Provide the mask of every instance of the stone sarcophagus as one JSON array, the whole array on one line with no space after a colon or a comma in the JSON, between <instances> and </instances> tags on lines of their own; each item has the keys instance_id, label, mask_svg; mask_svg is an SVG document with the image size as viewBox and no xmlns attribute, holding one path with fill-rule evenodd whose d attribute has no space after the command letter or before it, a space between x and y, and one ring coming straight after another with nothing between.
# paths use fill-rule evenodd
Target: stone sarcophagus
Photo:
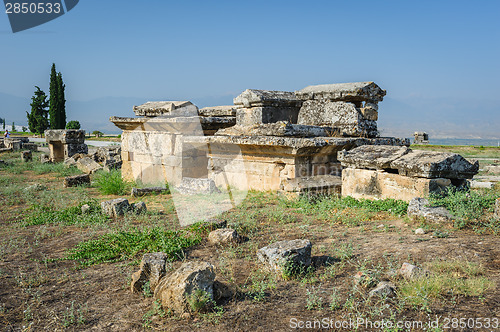
<instances>
[{"instance_id":1,"label":"stone sarcophagus","mask_svg":"<svg viewBox=\"0 0 500 332\"><path fill-rule=\"evenodd\" d=\"M88 148L86 144L84 144L85 138L85 130L75 130L71 129L69 130L59 129L57 130L46 130L44 134L46 141L49 145L50 159L53 162L61 162L70 157L78 153L87 154L88 152Z\"/></svg>"},{"instance_id":2,"label":"stone sarcophagus","mask_svg":"<svg viewBox=\"0 0 500 332\"><path fill-rule=\"evenodd\" d=\"M348 151L342 151L338 153L338 158L344 168L342 175L342 195L358 198L368 198L372 199L391 198L409 201L415 197L425 197L432 193L440 193L452 187L460 188L467 186L467 179L471 179L479 170L479 162L471 163L458 154L428 151L412 150L406 147L374 146L362 146Z\"/></svg>"}]
</instances>

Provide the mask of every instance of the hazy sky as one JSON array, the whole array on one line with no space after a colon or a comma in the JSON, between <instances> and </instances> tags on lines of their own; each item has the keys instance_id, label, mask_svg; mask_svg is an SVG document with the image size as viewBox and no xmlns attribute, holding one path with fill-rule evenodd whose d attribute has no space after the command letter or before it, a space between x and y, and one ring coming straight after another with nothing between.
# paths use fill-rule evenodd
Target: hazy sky
<instances>
[{"instance_id":1,"label":"hazy sky","mask_svg":"<svg viewBox=\"0 0 500 332\"><path fill-rule=\"evenodd\" d=\"M56 20L29 30L12 34L6 13L0 14L0 92L23 97L32 95L36 84L47 91L51 63L55 62L67 86L67 99L84 101L102 97L138 97L146 100L185 99L236 94L248 88L294 91L313 84L361 81L374 81L388 91L387 97L398 99L411 98L438 98L500 101L497 82L500 75L500 1L374 1L176 1L154 0L139 1L97 0L82 0L74 9Z\"/></svg>"}]
</instances>

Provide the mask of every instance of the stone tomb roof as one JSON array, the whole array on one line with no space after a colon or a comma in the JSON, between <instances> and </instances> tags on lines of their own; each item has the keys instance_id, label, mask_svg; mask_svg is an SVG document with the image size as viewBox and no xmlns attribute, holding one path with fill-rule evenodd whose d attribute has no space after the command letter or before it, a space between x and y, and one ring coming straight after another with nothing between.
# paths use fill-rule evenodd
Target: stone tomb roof
<instances>
[{"instance_id":1,"label":"stone tomb roof","mask_svg":"<svg viewBox=\"0 0 500 332\"><path fill-rule=\"evenodd\" d=\"M296 97L301 100L324 99L335 101L346 101L350 102L357 101L380 102L386 94L385 90L381 89L378 85L373 82L355 82L353 83L348 83L330 84L309 86L305 88L295 92Z\"/></svg>"},{"instance_id":2,"label":"stone tomb roof","mask_svg":"<svg viewBox=\"0 0 500 332\"><path fill-rule=\"evenodd\" d=\"M243 107L260 107L264 106L285 107L293 107L300 106L300 103L293 92L283 91L260 90L252 89L247 89L234 99L233 101L235 105L239 105Z\"/></svg>"},{"instance_id":3,"label":"stone tomb roof","mask_svg":"<svg viewBox=\"0 0 500 332\"><path fill-rule=\"evenodd\" d=\"M198 108L193 104L189 101L150 101L138 106L134 106L133 110L136 116L154 117L159 116L172 116L170 115L179 116L196 116L197 114ZM179 112L173 112L177 110Z\"/></svg>"}]
</instances>

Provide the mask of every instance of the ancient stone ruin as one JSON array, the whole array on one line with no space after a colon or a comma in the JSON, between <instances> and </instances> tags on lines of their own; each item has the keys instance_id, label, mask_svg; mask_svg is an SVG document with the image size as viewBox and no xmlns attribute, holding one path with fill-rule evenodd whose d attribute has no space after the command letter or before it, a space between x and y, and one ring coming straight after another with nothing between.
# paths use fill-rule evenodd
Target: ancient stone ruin
<instances>
[{"instance_id":1,"label":"ancient stone ruin","mask_svg":"<svg viewBox=\"0 0 500 332\"><path fill-rule=\"evenodd\" d=\"M399 147L391 146L362 146L348 151L343 151L339 153L338 157L343 167L342 178L342 195L357 198L379 199L388 198L399 199L409 201L415 197L424 197L432 193L440 193L451 187L459 188L468 186L467 179L471 179L479 171L479 165L477 161L473 164L458 154L416 150L412 150L404 146Z\"/></svg>"},{"instance_id":2,"label":"ancient stone ruin","mask_svg":"<svg viewBox=\"0 0 500 332\"><path fill-rule=\"evenodd\" d=\"M415 132L414 135L414 144L429 144L429 137L427 133L423 132Z\"/></svg>"},{"instance_id":3,"label":"ancient stone ruin","mask_svg":"<svg viewBox=\"0 0 500 332\"><path fill-rule=\"evenodd\" d=\"M402 146L409 145L409 140L390 137L380 138L377 128L378 106L387 92L372 82L360 82L311 86L295 92L258 90L246 90L234 99L234 106L219 106L200 109L188 101L150 102L134 108L136 118L111 117L110 121L122 130L122 175L125 179L137 180L154 185L160 185L166 181L172 186L182 186L186 183L196 183L192 179L207 179L220 188L229 187L242 190L272 190L294 195L306 193L340 193L342 168L336 153L364 145L379 145ZM210 186L209 182L199 187Z\"/></svg>"},{"instance_id":4,"label":"ancient stone ruin","mask_svg":"<svg viewBox=\"0 0 500 332\"><path fill-rule=\"evenodd\" d=\"M45 130L45 138L49 146L50 155L49 159L53 162L61 162L74 155L80 153L84 154L88 153L88 148L86 144L84 144L85 136L85 130L68 130L61 129L57 130Z\"/></svg>"}]
</instances>

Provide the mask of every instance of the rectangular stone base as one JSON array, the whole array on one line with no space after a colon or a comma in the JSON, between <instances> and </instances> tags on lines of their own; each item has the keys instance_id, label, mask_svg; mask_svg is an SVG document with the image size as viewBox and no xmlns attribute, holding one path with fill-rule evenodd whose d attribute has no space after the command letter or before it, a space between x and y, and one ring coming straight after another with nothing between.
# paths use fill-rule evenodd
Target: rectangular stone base
<instances>
[{"instance_id":1,"label":"rectangular stone base","mask_svg":"<svg viewBox=\"0 0 500 332\"><path fill-rule=\"evenodd\" d=\"M430 179L409 177L377 170L372 170L349 168L342 170L342 196L350 196L355 198L376 199L381 199L390 198L408 201L415 197L425 197L432 193L438 193L453 185L450 179L440 178Z\"/></svg>"}]
</instances>

